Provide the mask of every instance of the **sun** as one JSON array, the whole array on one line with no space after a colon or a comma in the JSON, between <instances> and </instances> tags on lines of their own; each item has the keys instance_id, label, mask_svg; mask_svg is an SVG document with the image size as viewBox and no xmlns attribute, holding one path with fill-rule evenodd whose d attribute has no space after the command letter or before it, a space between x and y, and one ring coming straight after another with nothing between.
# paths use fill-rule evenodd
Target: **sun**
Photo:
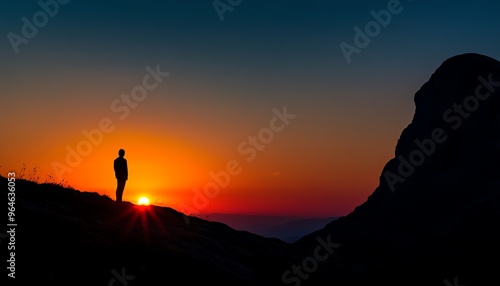
<instances>
[{"instance_id":1,"label":"sun","mask_svg":"<svg viewBox=\"0 0 500 286\"><path fill-rule=\"evenodd\" d=\"M139 197L138 204L139 205L145 205L145 206L149 205L149 199L146 197L141 197L140 199Z\"/></svg>"}]
</instances>

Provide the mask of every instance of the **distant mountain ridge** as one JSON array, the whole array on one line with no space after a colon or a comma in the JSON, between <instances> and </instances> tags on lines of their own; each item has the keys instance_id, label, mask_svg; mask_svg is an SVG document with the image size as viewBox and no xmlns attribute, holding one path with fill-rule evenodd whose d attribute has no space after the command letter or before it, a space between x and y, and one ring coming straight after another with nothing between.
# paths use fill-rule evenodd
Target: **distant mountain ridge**
<instances>
[{"instance_id":1,"label":"distant mountain ridge","mask_svg":"<svg viewBox=\"0 0 500 286\"><path fill-rule=\"evenodd\" d=\"M332 221L339 217L316 218L293 216L259 215L233 214L228 214L214 213L200 215L201 218L205 218L212 221L218 221L226 224L237 230L245 230L269 238L277 238L286 242L291 243L296 241L305 235L322 228Z\"/></svg>"}]
</instances>

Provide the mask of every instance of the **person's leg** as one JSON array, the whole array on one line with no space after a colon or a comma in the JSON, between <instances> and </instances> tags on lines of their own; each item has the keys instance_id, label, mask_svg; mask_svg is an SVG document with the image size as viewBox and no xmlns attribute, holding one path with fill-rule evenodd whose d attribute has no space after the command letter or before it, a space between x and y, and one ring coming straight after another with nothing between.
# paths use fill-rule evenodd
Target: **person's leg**
<instances>
[{"instance_id":1,"label":"person's leg","mask_svg":"<svg viewBox=\"0 0 500 286\"><path fill-rule=\"evenodd\" d=\"M116 195L116 201L119 202L121 201L120 194L120 181L118 180L117 179Z\"/></svg>"},{"instance_id":2,"label":"person's leg","mask_svg":"<svg viewBox=\"0 0 500 286\"><path fill-rule=\"evenodd\" d=\"M120 199L122 202L122 199L123 195L126 182L126 180L124 180L120 183L122 183L120 191Z\"/></svg>"},{"instance_id":3,"label":"person's leg","mask_svg":"<svg viewBox=\"0 0 500 286\"><path fill-rule=\"evenodd\" d=\"M118 202L122 202L122 197L125 185L125 181L123 180L117 180L116 198L117 203Z\"/></svg>"}]
</instances>

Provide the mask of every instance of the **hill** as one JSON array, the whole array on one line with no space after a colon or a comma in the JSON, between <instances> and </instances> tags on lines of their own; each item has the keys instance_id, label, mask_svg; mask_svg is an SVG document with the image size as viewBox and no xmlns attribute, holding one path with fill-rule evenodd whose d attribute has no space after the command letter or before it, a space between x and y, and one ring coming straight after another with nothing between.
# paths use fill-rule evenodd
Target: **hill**
<instances>
[{"instance_id":1,"label":"hill","mask_svg":"<svg viewBox=\"0 0 500 286\"><path fill-rule=\"evenodd\" d=\"M201 284L224 285L230 283L234 285L279 285L283 271L292 265L293 261L300 258L301 254L294 247L279 240L266 238L244 231L237 231L224 224L205 220L195 217L189 217L189 223L184 219L184 215L170 208L155 206L138 206L127 202L118 203L106 196L65 188L52 184L40 184L30 181L16 180L16 191L15 216L17 224L16 233L16 282L35 282L39 285L106 285L114 281L114 285L123 285L113 280L119 277L127 277L126 284L131 285L165 285L174 282L190 285ZM7 186L7 179L0 176L0 184Z\"/></svg>"}]
</instances>

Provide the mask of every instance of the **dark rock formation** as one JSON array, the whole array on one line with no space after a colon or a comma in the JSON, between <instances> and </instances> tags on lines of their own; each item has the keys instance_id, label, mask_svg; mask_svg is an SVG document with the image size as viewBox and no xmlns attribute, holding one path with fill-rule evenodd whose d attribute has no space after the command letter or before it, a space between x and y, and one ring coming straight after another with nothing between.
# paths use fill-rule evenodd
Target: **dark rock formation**
<instances>
[{"instance_id":1,"label":"dark rock formation","mask_svg":"<svg viewBox=\"0 0 500 286\"><path fill-rule=\"evenodd\" d=\"M340 244L335 261L329 261L325 267L331 274L331 280L339 285L444 285L445 278L453 285L456 276L460 285L484 285L498 280L500 229L500 62L480 54L462 54L445 61L415 95L414 99L416 108L412 122L403 130L395 149L395 157L388 162L382 171L380 183L368 200L348 215L330 223L324 229L306 236L295 245L313 250L316 237L329 235Z\"/></svg>"}]
</instances>

